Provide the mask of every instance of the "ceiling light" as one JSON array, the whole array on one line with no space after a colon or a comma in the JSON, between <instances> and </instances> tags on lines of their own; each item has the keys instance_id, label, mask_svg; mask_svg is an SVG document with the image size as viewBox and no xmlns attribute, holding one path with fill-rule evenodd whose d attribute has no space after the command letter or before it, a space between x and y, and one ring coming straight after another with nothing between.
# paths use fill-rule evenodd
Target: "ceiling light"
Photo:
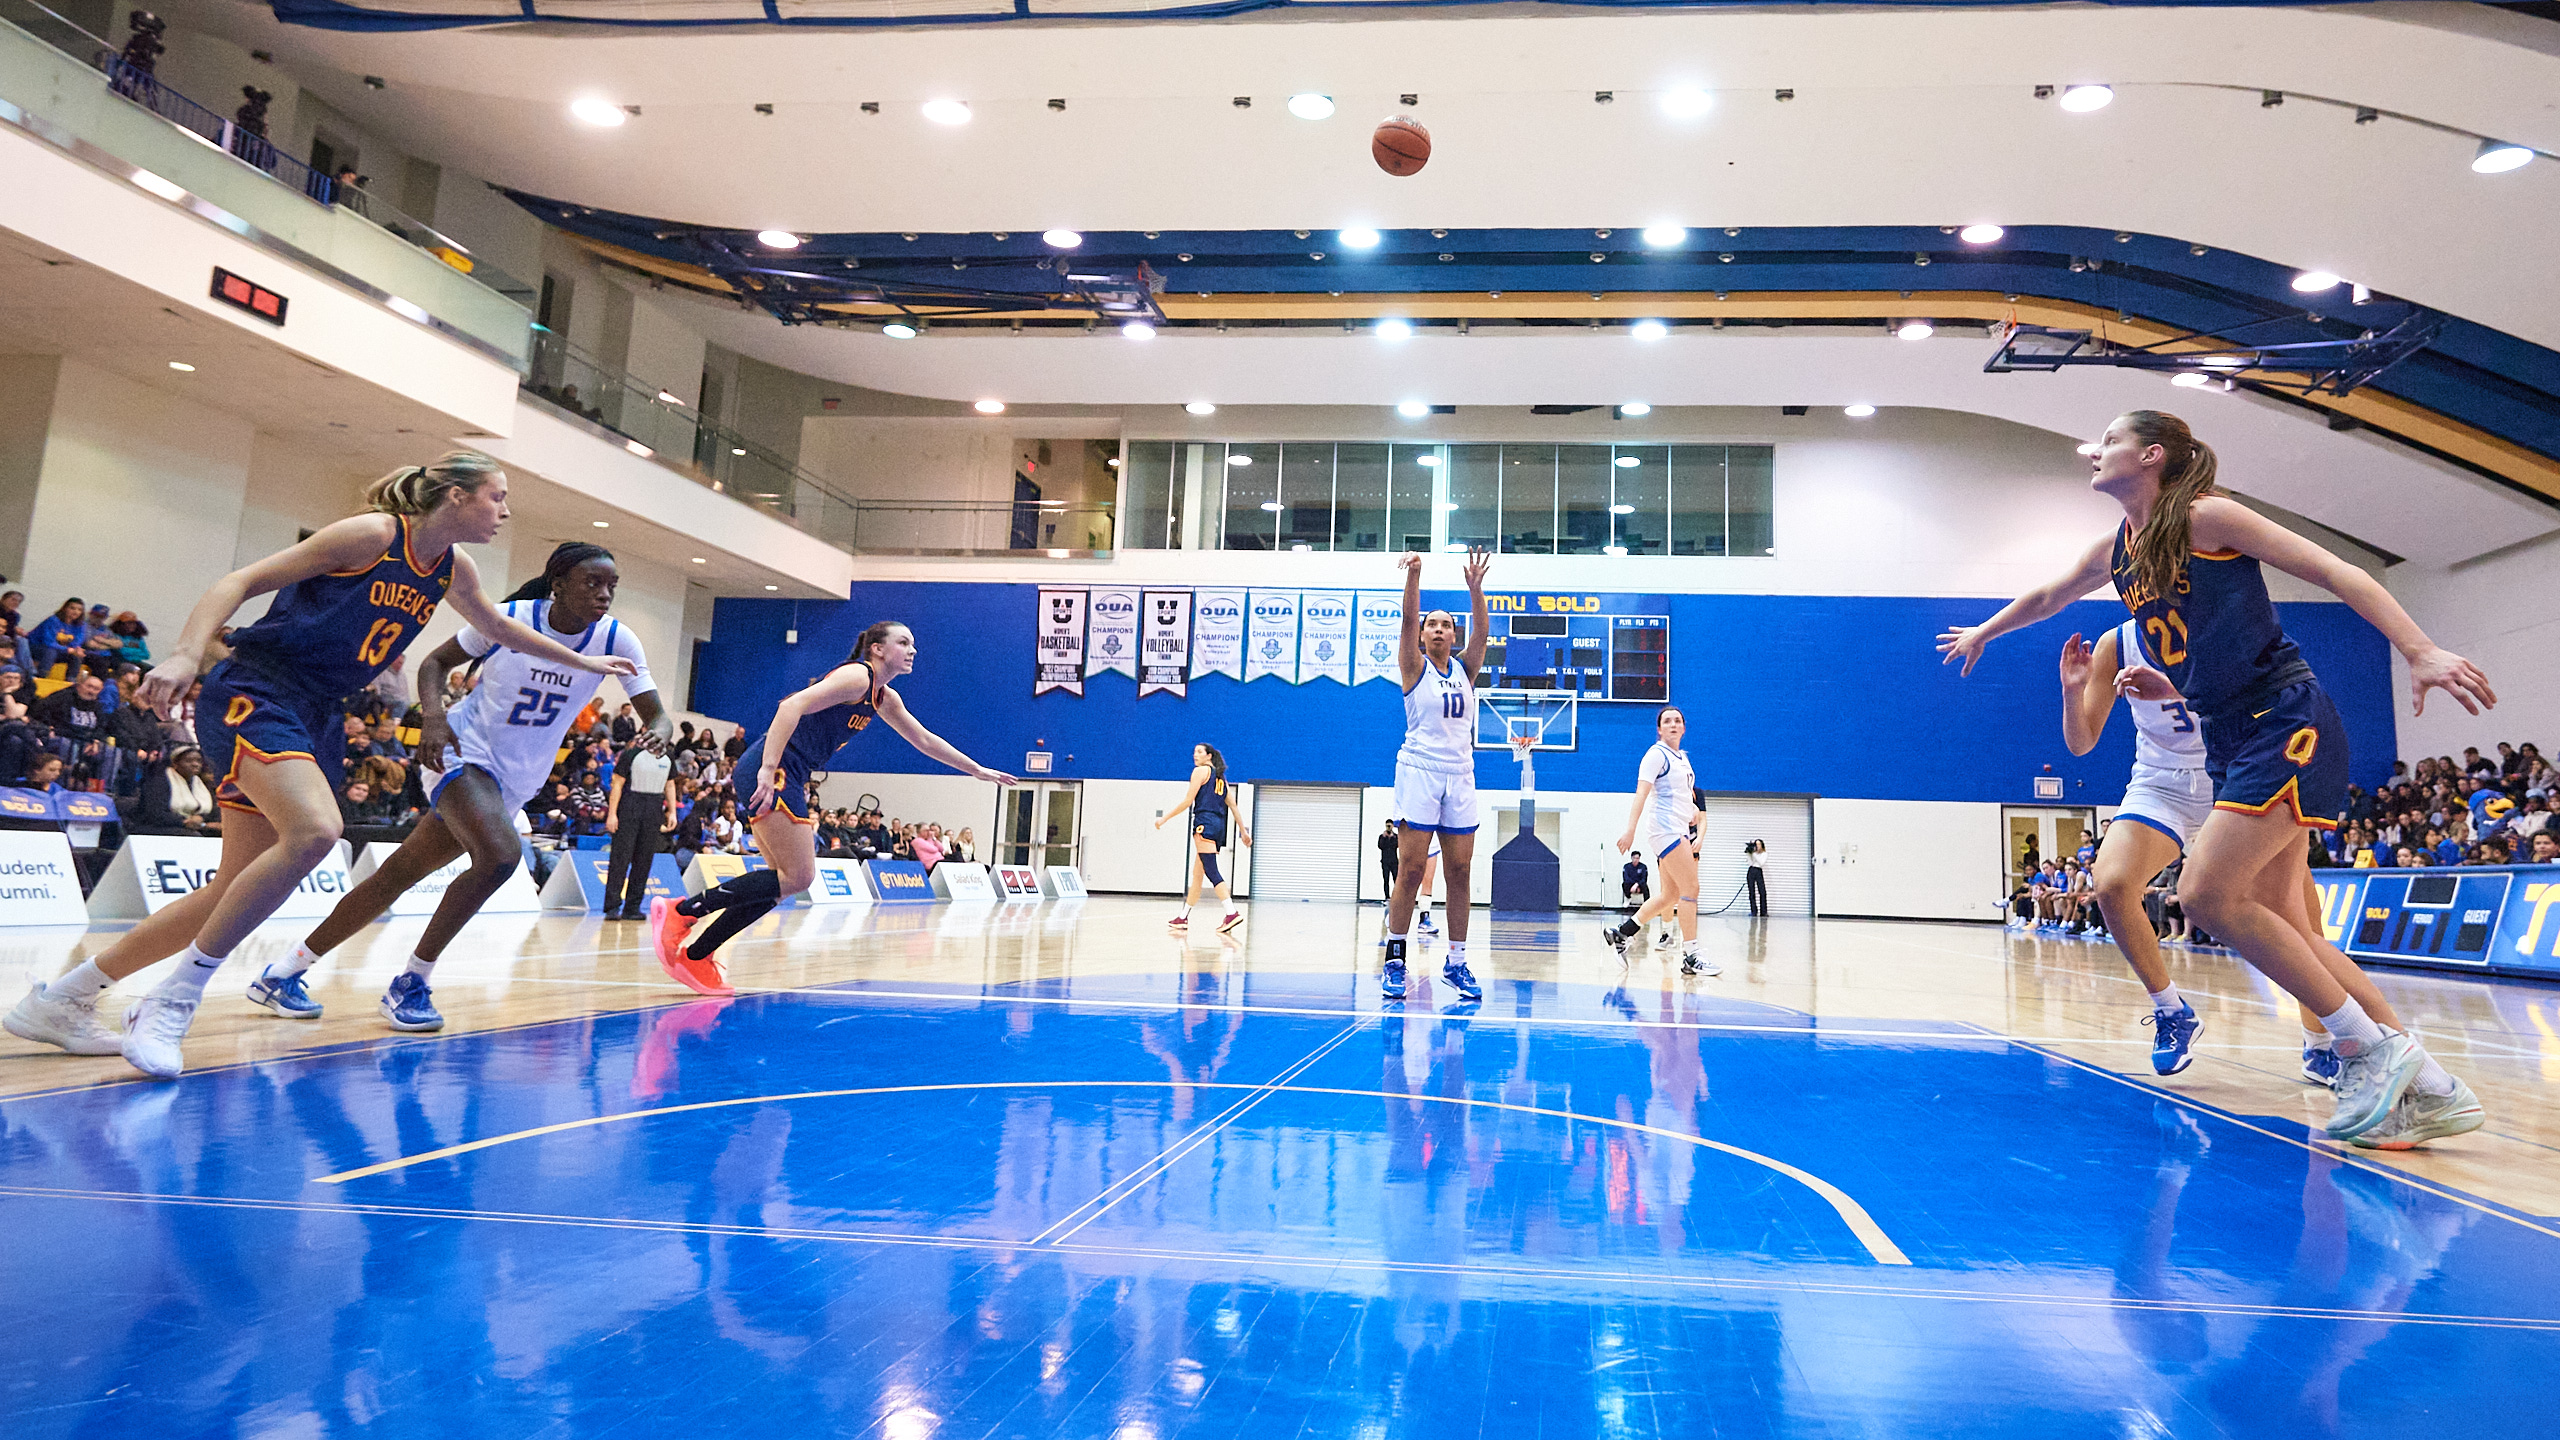
<instances>
[{"instance_id":1,"label":"ceiling light","mask_svg":"<svg viewBox=\"0 0 2560 1440\"><path fill-rule=\"evenodd\" d=\"M1963 227L1958 238L1969 244L1988 244L2000 240L2006 233L2001 225L1987 223L1978 223Z\"/></svg>"},{"instance_id":2,"label":"ceiling light","mask_svg":"<svg viewBox=\"0 0 2560 1440\"><path fill-rule=\"evenodd\" d=\"M1442 501L1439 508L1446 512L1454 512L1462 508L1461 503L1456 501Z\"/></svg>"},{"instance_id":3,"label":"ceiling light","mask_svg":"<svg viewBox=\"0 0 2560 1440\"><path fill-rule=\"evenodd\" d=\"M1709 91L1691 88L1665 91L1660 98L1660 106L1665 114L1674 118L1687 119L1704 115L1712 108L1713 100Z\"/></svg>"},{"instance_id":4,"label":"ceiling light","mask_svg":"<svg viewBox=\"0 0 2560 1440\"><path fill-rule=\"evenodd\" d=\"M1312 548L1311 544L1304 542L1294 542L1290 548L1293 552L1310 552Z\"/></svg>"},{"instance_id":5,"label":"ceiling light","mask_svg":"<svg viewBox=\"0 0 2560 1440\"><path fill-rule=\"evenodd\" d=\"M1337 242L1347 249L1365 250L1376 247L1381 241L1380 232L1367 228L1355 228L1337 231Z\"/></svg>"},{"instance_id":6,"label":"ceiling light","mask_svg":"<svg viewBox=\"0 0 2560 1440\"><path fill-rule=\"evenodd\" d=\"M2245 367L2247 362L2242 357L2232 356L2213 356L2202 359L2201 364L2210 369L2223 370L2236 370Z\"/></svg>"},{"instance_id":7,"label":"ceiling light","mask_svg":"<svg viewBox=\"0 0 2560 1440\"><path fill-rule=\"evenodd\" d=\"M1843 413L1850 418L1866 418L1876 414L1876 407L1870 404L1858 403L1845 407Z\"/></svg>"},{"instance_id":8,"label":"ceiling light","mask_svg":"<svg viewBox=\"0 0 2560 1440\"><path fill-rule=\"evenodd\" d=\"M591 523L594 528L603 529L610 528L610 522L598 520Z\"/></svg>"},{"instance_id":9,"label":"ceiling light","mask_svg":"<svg viewBox=\"0 0 2560 1440\"><path fill-rule=\"evenodd\" d=\"M1226 458L1226 463L1231 466L1249 466L1254 463L1252 455L1241 453L1230 453Z\"/></svg>"},{"instance_id":10,"label":"ceiling light","mask_svg":"<svg viewBox=\"0 0 2560 1440\"><path fill-rule=\"evenodd\" d=\"M973 408L980 414L991 415L1004 413L1006 407L1003 401L990 398L976 401Z\"/></svg>"},{"instance_id":11,"label":"ceiling light","mask_svg":"<svg viewBox=\"0 0 2560 1440\"><path fill-rule=\"evenodd\" d=\"M1119 456L1106 457L1106 465L1113 468L1117 468L1121 466L1122 462Z\"/></svg>"},{"instance_id":12,"label":"ceiling light","mask_svg":"<svg viewBox=\"0 0 2560 1440\"><path fill-rule=\"evenodd\" d=\"M1631 336L1640 341L1654 341L1665 337L1669 331L1665 322L1656 319L1638 320L1631 328Z\"/></svg>"},{"instance_id":13,"label":"ceiling light","mask_svg":"<svg viewBox=\"0 0 2560 1440\"><path fill-rule=\"evenodd\" d=\"M385 298L384 304L395 313L420 324L430 323L431 317L423 307L398 295L392 295Z\"/></svg>"},{"instance_id":14,"label":"ceiling light","mask_svg":"<svg viewBox=\"0 0 2560 1440\"><path fill-rule=\"evenodd\" d=\"M779 586L775 584L768 584L763 587L766 591L771 592L778 591Z\"/></svg>"},{"instance_id":15,"label":"ceiling light","mask_svg":"<svg viewBox=\"0 0 2560 1440\"><path fill-rule=\"evenodd\" d=\"M1603 554L1615 557L1623 557L1629 553L1627 546L1612 544L1603 547Z\"/></svg>"},{"instance_id":16,"label":"ceiling light","mask_svg":"<svg viewBox=\"0 0 2560 1440\"><path fill-rule=\"evenodd\" d=\"M2200 388L2211 383L2210 378L2201 372L2184 372L2173 375L2170 383L2174 386L2185 388Z\"/></svg>"},{"instance_id":17,"label":"ceiling light","mask_svg":"<svg viewBox=\"0 0 2560 1440\"><path fill-rule=\"evenodd\" d=\"M1647 245L1657 248L1666 248L1680 245L1686 240L1688 233L1685 227L1667 224L1647 226L1642 232L1642 238Z\"/></svg>"},{"instance_id":18,"label":"ceiling light","mask_svg":"<svg viewBox=\"0 0 2560 1440\"><path fill-rule=\"evenodd\" d=\"M1187 413L1196 416L1206 416L1216 413L1217 408L1213 403L1205 401L1194 401L1187 403L1184 407Z\"/></svg>"},{"instance_id":19,"label":"ceiling light","mask_svg":"<svg viewBox=\"0 0 2560 1440\"><path fill-rule=\"evenodd\" d=\"M1638 418L1649 414L1652 408L1648 402L1637 401L1621 404L1618 408L1619 416L1627 418Z\"/></svg>"},{"instance_id":20,"label":"ceiling light","mask_svg":"<svg viewBox=\"0 0 2560 1440\"><path fill-rule=\"evenodd\" d=\"M732 446L730 453L734 456L744 456L748 453L744 447Z\"/></svg>"},{"instance_id":21,"label":"ceiling light","mask_svg":"<svg viewBox=\"0 0 2560 1440\"><path fill-rule=\"evenodd\" d=\"M1933 326L1926 320L1915 319L1902 322L1897 327L1895 333L1898 339L1913 341L1929 338L1933 333Z\"/></svg>"},{"instance_id":22,"label":"ceiling light","mask_svg":"<svg viewBox=\"0 0 2560 1440\"><path fill-rule=\"evenodd\" d=\"M2094 457L2100 453L2101 447L2095 443L2085 443L2075 447L2075 453L2087 457Z\"/></svg>"},{"instance_id":23,"label":"ceiling light","mask_svg":"<svg viewBox=\"0 0 2560 1440\"><path fill-rule=\"evenodd\" d=\"M801 237L792 232L778 229L765 229L757 233L758 242L768 248L786 250L795 249L803 243Z\"/></svg>"},{"instance_id":24,"label":"ceiling light","mask_svg":"<svg viewBox=\"0 0 2560 1440\"><path fill-rule=\"evenodd\" d=\"M1405 418L1425 418L1432 412L1428 402L1420 400L1406 400L1399 403L1396 408L1399 415Z\"/></svg>"},{"instance_id":25,"label":"ceiling light","mask_svg":"<svg viewBox=\"0 0 2560 1440\"><path fill-rule=\"evenodd\" d=\"M1635 513L1635 507L1631 504L1614 504L1609 507L1611 513L1617 515L1629 515Z\"/></svg>"},{"instance_id":26,"label":"ceiling light","mask_svg":"<svg viewBox=\"0 0 2560 1440\"><path fill-rule=\"evenodd\" d=\"M1127 338L1135 340L1148 340L1155 337L1156 330L1153 324L1140 320L1130 320L1121 326L1121 333Z\"/></svg>"},{"instance_id":27,"label":"ceiling light","mask_svg":"<svg viewBox=\"0 0 2560 1440\"><path fill-rule=\"evenodd\" d=\"M629 114L620 106L600 97L588 97L574 98L569 107L572 117L588 125L603 128L619 127L626 123Z\"/></svg>"},{"instance_id":28,"label":"ceiling light","mask_svg":"<svg viewBox=\"0 0 2560 1440\"><path fill-rule=\"evenodd\" d=\"M176 201L183 199L187 194L185 188L150 171L138 169L131 173L133 184L165 200Z\"/></svg>"},{"instance_id":29,"label":"ceiling light","mask_svg":"<svg viewBox=\"0 0 2560 1440\"><path fill-rule=\"evenodd\" d=\"M1444 544L1444 551L1451 553L1466 553L1470 548L1466 541L1451 541Z\"/></svg>"},{"instance_id":30,"label":"ceiling light","mask_svg":"<svg viewBox=\"0 0 2560 1440\"><path fill-rule=\"evenodd\" d=\"M1283 508L1280 502L1275 500L1262 502L1259 508L1266 512L1278 512Z\"/></svg>"},{"instance_id":31,"label":"ceiling light","mask_svg":"<svg viewBox=\"0 0 2560 1440\"><path fill-rule=\"evenodd\" d=\"M932 122L945 125L959 125L968 123L971 118L971 111L967 102L954 99L934 99L924 103L921 108L922 116Z\"/></svg>"},{"instance_id":32,"label":"ceiling light","mask_svg":"<svg viewBox=\"0 0 2560 1440\"><path fill-rule=\"evenodd\" d=\"M645 459L654 457L654 451L646 445L636 440L627 440L624 447L630 453L640 458Z\"/></svg>"},{"instance_id":33,"label":"ceiling light","mask_svg":"<svg viewBox=\"0 0 2560 1440\"><path fill-rule=\"evenodd\" d=\"M183 373L193 373L197 368L194 364L175 360L168 362L168 369Z\"/></svg>"},{"instance_id":34,"label":"ceiling light","mask_svg":"<svg viewBox=\"0 0 2560 1440\"><path fill-rule=\"evenodd\" d=\"M1619 468L1634 468L1641 464L1640 458L1632 455L1616 456L1613 463Z\"/></svg>"},{"instance_id":35,"label":"ceiling light","mask_svg":"<svg viewBox=\"0 0 2560 1440\"><path fill-rule=\"evenodd\" d=\"M1375 335L1382 340L1399 341L1410 338L1413 332L1411 321L1398 317L1389 317L1380 320L1374 328Z\"/></svg>"},{"instance_id":36,"label":"ceiling light","mask_svg":"<svg viewBox=\"0 0 2560 1440\"><path fill-rule=\"evenodd\" d=\"M2475 173L2488 174L2506 173L2522 167L2533 159L2536 152L2525 146L2494 140L2483 140L2469 166Z\"/></svg>"},{"instance_id":37,"label":"ceiling light","mask_svg":"<svg viewBox=\"0 0 2560 1440\"><path fill-rule=\"evenodd\" d=\"M698 565L703 564L707 564L707 559L704 557L691 557L691 562Z\"/></svg>"},{"instance_id":38,"label":"ceiling light","mask_svg":"<svg viewBox=\"0 0 2560 1440\"><path fill-rule=\"evenodd\" d=\"M881 333L888 338L903 340L915 338L918 332L914 325L904 322L890 322L882 327Z\"/></svg>"},{"instance_id":39,"label":"ceiling light","mask_svg":"<svg viewBox=\"0 0 2560 1440\"><path fill-rule=\"evenodd\" d=\"M1072 249L1081 245L1083 237L1079 232L1062 228L1045 230L1042 237L1045 243L1054 248L1063 249Z\"/></svg>"},{"instance_id":40,"label":"ceiling light","mask_svg":"<svg viewBox=\"0 0 2560 1440\"><path fill-rule=\"evenodd\" d=\"M680 405L684 404L680 397L665 389L660 389L655 397L658 402L671 405Z\"/></svg>"},{"instance_id":41,"label":"ceiling light","mask_svg":"<svg viewBox=\"0 0 2560 1440\"><path fill-rule=\"evenodd\" d=\"M1289 112L1295 117L1306 120L1321 120L1334 115L1336 107L1333 99L1328 95L1310 92L1291 95L1286 102Z\"/></svg>"},{"instance_id":42,"label":"ceiling light","mask_svg":"<svg viewBox=\"0 0 2560 1440\"><path fill-rule=\"evenodd\" d=\"M2065 110L2080 113L2092 112L2108 105L2114 97L2111 87L2097 84L2070 85L2062 91L2059 103Z\"/></svg>"},{"instance_id":43,"label":"ceiling light","mask_svg":"<svg viewBox=\"0 0 2560 1440\"><path fill-rule=\"evenodd\" d=\"M2299 273L2292 278L2290 285L2294 291L2302 293L2317 293L2333 288L2341 283L2341 277L2333 273L2314 270Z\"/></svg>"},{"instance_id":44,"label":"ceiling light","mask_svg":"<svg viewBox=\"0 0 2560 1440\"><path fill-rule=\"evenodd\" d=\"M1435 468L1441 464L1441 457L1435 453L1428 453L1416 457L1416 464L1428 468Z\"/></svg>"}]
</instances>

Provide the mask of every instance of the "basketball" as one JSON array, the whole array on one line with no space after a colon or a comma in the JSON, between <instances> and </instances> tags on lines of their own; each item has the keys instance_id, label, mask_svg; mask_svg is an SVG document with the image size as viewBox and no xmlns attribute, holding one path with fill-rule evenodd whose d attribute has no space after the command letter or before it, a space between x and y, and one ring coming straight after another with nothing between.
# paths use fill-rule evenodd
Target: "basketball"
<instances>
[{"instance_id":1,"label":"basketball","mask_svg":"<svg viewBox=\"0 0 2560 1440\"><path fill-rule=\"evenodd\" d=\"M1372 156L1379 167L1392 176L1407 177L1417 173L1427 164L1431 153L1431 139L1428 130L1409 117L1393 116L1381 122L1372 135Z\"/></svg>"}]
</instances>

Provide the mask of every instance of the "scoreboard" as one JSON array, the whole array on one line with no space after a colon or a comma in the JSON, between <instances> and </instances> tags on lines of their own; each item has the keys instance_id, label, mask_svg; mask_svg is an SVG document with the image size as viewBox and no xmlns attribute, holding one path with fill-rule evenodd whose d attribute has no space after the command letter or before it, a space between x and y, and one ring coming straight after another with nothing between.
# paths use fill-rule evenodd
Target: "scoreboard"
<instances>
[{"instance_id":1,"label":"scoreboard","mask_svg":"<svg viewBox=\"0 0 2560 1440\"><path fill-rule=\"evenodd\" d=\"M1488 594L1489 630L1481 686L1492 691L1568 695L1584 701L1663 703L1668 694L1669 606L1665 596L1584 593L1580 594Z\"/></svg>"}]
</instances>

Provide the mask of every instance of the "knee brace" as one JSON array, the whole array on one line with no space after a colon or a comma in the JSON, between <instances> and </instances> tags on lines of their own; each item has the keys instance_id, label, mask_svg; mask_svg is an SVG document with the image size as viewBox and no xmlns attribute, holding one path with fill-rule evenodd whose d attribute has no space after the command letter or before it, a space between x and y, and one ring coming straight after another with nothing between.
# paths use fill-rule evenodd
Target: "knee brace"
<instances>
[{"instance_id":1,"label":"knee brace","mask_svg":"<svg viewBox=\"0 0 2560 1440\"><path fill-rule=\"evenodd\" d=\"M1214 852L1199 852L1199 858L1203 875L1209 884L1216 886L1224 883L1217 856Z\"/></svg>"}]
</instances>

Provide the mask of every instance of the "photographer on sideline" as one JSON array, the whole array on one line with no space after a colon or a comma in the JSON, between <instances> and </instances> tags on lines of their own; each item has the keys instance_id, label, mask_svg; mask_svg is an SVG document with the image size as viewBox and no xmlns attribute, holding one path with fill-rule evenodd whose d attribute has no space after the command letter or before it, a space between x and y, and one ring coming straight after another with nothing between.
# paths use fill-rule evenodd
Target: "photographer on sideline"
<instances>
[{"instance_id":1,"label":"photographer on sideline","mask_svg":"<svg viewBox=\"0 0 2560 1440\"><path fill-rule=\"evenodd\" d=\"M1765 841L1756 838L1743 846L1747 862L1746 878L1751 916L1755 918L1768 918L1769 906L1763 861L1766 851Z\"/></svg>"}]
</instances>

